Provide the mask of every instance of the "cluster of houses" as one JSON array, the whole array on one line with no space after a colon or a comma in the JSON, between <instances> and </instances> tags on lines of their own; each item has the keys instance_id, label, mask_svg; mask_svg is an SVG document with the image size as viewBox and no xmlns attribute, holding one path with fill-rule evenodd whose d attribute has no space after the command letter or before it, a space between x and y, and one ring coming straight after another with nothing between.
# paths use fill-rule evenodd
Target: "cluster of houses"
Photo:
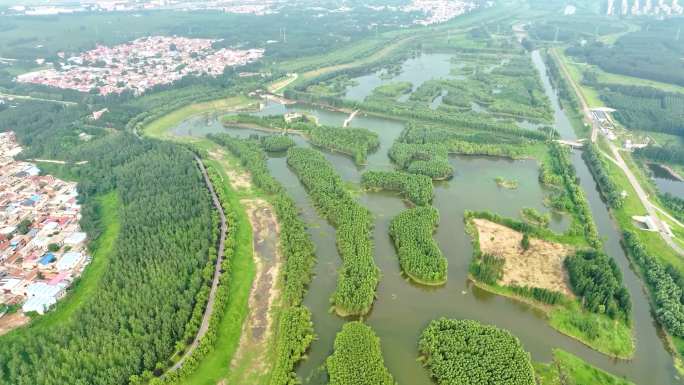
<instances>
[{"instance_id":1,"label":"cluster of houses","mask_svg":"<svg viewBox=\"0 0 684 385\"><path fill-rule=\"evenodd\" d=\"M66 89L71 89L83 92L96 92L102 95L117 94L129 90L138 95L155 86L172 83L188 75L204 75L217 76L223 74L226 67L242 66L260 59L264 53L264 49L235 50L226 48L214 49L213 44L219 41L208 39L195 39L180 37L151 36L137 39L127 43L111 47L100 46L76 56L65 58L59 67L46 69L23 74L17 77L17 82L37 84ZM59 57L64 58L64 54L60 52Z\"/></svg>"},{"instance_id":2,"label":"cluster of houses","mask_svg":"<svg viewBox=\"0 0 684 385\"><path fill-rule=\"evenodd\" d=\"M217 0L209 2L200 2L188 0L83 0L75 2L65 2L29 5L15 4L8 8L9 13L28 16L40 16L66 14L73 14L87 12L128 12L158 10L176 10L185 11L208 10L219 10L229 13L248 13L259 15L271 13L270 7L273 3L282 2L282 0Z\"/></svg>"},{"instance_id":3,"label":"cluster of houses","mask_svg":"<svg viewBox=\"0 0 684 385\"><path fill-rule=\"evenodd\" d=\"M471 11L479 7L474 1L448 0L413 0L410 5L403 7L404 12L411 12L418 11L426 14L425 18L414 21L415 24L428 25L443 23L463 14Z\"/></svg>"},{"instance_id":4,"label":"cluster of houses","mask_svg":"<svg viewBox=\"0 0 684 385\"><path fill-rule=\"evenodd\" d=\"M81 231L79 224L81 207L77 202L77 188L75 183L66 182L49 175L40 175L40 170L33 164L13 159L21 150L13 133L0 133L0 308L12 305L20 305L24 313L31 312L44 313L64 295L67 288L81 273L90 260L86 247L87 235Z\"/></svg>"}]
</instances>

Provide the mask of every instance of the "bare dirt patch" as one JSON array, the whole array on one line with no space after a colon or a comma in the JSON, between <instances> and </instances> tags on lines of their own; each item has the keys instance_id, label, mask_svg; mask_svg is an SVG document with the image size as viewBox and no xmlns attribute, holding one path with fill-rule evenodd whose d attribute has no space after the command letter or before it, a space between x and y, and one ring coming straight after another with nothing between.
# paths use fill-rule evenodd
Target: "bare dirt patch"
<instances>
[{"instance_id":1,"label":"bare dirt patch","mask_svg":"<svg viewBox=\"0 0 684 385\"><path fill-rule=\"evenodd\" d=\"M243 190L247 190L251 189L251 175L247 172L242 171L238 170L233 167L226 166L224 169L228 177L232 188L237 191ZM210 157L221 162L227 162L226 158L227 154L223 149L220 148L213 151L209 151Z\"/></svg>"},{"instance_id":2,"label":"bare dirt patch","mask_svg":"<svg viewBox=\"0 0 684 385\"><path fill-rule=\"evenodd\" d=\"M505 285L525 286L542 288L559 292L569 296L573 296L563 262L567 256L574 252L574 248L570 246L537 239L530 237L530 246L528 250L521 248L522 233L490 221L482 219L474 219L473 222L477 229L479 237L480 248L483 253L499 257L504 259L503 277L499 283Z\"/></svg>"},{"instance_id":3,"label":"bare dirt patch","mask_svg":"<svg viewBox=\"0 0 684 385\"><path fill-rule=\"evenodd\" d=\"M250 292L248 317L244 325L237 353L231 365L235 373L240 378L233 378L234 383L245 383L255 377L268 372L266 355L269 341L273 327L272 309L279 295L277 284L282 260L279 249L279 226L273 209L269 203L262 199L244 199L240 201L244 207L251 223L253 232L253 253L256 269L255 277Z\"/></svg>"},{"instance_id":4,"label":"bare dirt patch","mask_svg":"<svg viewBox=\"0 0 684 385\"><path fill-rule=\"evenodd\" d=\"M30 321L30 318L18 312L16 313L10 314L0 317L0 335L6 334L13 329L17 328L26 324Z\"/></svg>"}]
</instances>

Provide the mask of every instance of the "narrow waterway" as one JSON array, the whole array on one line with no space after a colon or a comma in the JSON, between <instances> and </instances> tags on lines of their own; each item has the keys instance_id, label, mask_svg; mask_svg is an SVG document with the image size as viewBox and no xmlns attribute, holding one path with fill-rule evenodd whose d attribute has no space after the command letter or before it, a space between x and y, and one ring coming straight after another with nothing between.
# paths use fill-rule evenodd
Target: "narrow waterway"
<instances>
[{"instance_id":1,"label":"narrow waterway","mask_svg":"<svg viewBox=\"0 0 684 385\"><path fill-rule=\"evenodd\" d=\"M404 127L404 123L360 114L352 121L351 126L367 128L379 134L381 147L368 158L368 167L358 168L349 157L338 154L324 153L340 175L357 193L360 202L371 210L376 219L374 232L375 260L382 273L375 304L366 321L381 339L386 365L399 382L406 385L433 385L427 371L416 361L418 336L431 320L442 317L476 320L508 329L519 338L536 361L550 361L553 348L560 348L576 354L590 363L617 375L626 377L640 385L662 385L677 384L672 360L658 337L640 281L630 269L628 261L619 244L620 235L597 191L596 186L578 152L573 155L573 163L588 198L601 235L605 238L605 250L618 262L633 299L637 349L634 359L629 361L611 359L552 329L540 312L524 304L479 290L467 282L468 266L472 257L471 240L464 231L463 215L465 210L489 210L505 216L519 217L522 208L531 207L543 213L550 212L543 203L547 193L538 181L538 166L535 160L515 161L489 157L454 156L450 160L456 172L453 179L435 184L434 206L440 211L441 222L435 236L449 263L448 282L442 287L428 288L412 284L402 277L395 251L388 234L389 221L408 206L394 193L366 193L357 188L362 174L366 170L393 170L387 151ZM315 268L315 276L303 303L312 310L317 338L297 371L307 384L325 384L320 369L333 348L334 337L345 321L330 312L329 299L335 288L340 260L335 243L335 230L317 213L304 189L286 163L284 154L270 156L268 163L272 174L285 186L300 208L317 249L318 262ZM202 136L211 132L225 132L241 136L259 133L251 130L222 127L217 116L208 115L189 119L175 129L175 134ZM290 111L304 111L317 116L322 124L341 126L347 115L307 106L285 106L269 102L259 115L281 114ZM564 138L575 139L568 119L560 108L539 55L535 53L532 60L542 76L546 93L550 97L555 114L556 127ZM517 181L520 188L512 190L499 187L494 181L498 176ZM567 227L568 219L554 214L551 227L560 232ZM308 146L302 138L294 137L298 145ZM431 78L422 73L416 81L425 81ZM444 57L437 56L438 63L444 63ZM424 68L431 69L429 61Z\"/></svg>"}]
</instances>

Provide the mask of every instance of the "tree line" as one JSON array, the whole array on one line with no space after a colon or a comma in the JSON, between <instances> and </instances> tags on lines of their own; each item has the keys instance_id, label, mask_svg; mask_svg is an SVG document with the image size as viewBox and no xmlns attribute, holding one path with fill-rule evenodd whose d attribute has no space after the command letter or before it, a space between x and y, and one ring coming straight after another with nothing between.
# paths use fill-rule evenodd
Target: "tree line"
<instances>
[{"instance_id":1,"label":"tree line","mask_svg":"<svg viewBox=\"0 0 684 385\"><path fill-rule=\"evenodd\" d=\"M310 140L313 145L348 155L352 157L357 165L361 165L365 164L369 153L377 149L380 144L377 134L365 128L343 128L327 126L315 126L310 131Z\"/></svg>"},{"instance_id":2,"label":"tree line","mask_svg":"<svg viewBox=\"0 0 684 385\"><path fill-rule=\"evenodd\" d=\"M679 272L673 267L664 265L653 256L648 254L643 244L635 233L631 231L623 231L623 244L633 259L639 267L654 298L655 313L658 320L668 332L675 336L684 337L684 280Z\"/></svg>"},{"instance_id":3,"label":"tree line","mask_svg":"<svg viewBox=\"0 0 684 385\"><path fill-rule=\"evenodd\" d=\"M684 199L675 196L669 193L665 193L663 194L659 193L658 197L660 201L670 212L674 217L681 221L684 221Z\"/></svg>"},{"instance_id":4,"label":"tree line","mask_svg":"<svg viewBox=\"0 0 684 385\"><path fill-rule=\"evenodd\" d=\"M684 86L684 65L681 60L684 55L684 43L679 37L678 30L681 26L681 20L674 18L669 20L650 22L647 27L620 36L614 44L608 45L599 41L594 41L584 45L576 45L567 49L567 54L583 59L592 64L598 65L603 71ZM644 60L644 58L657 58L657 60Z\"/></svg>"},{"instance_id":5,"label":"tree line","mask_svg":"<svg viewBox=\"0 0 684 385\"><path fill-rule=\"evenodd\" d=\"M214 167L206 166L206 170L219 200L226 219L226 236L224 244L224 253L220 268L221 274L207 331L195 349L185 360L182 366L175 371L167 370L165 376L160 378L153 378L149 372L140 376L134 375L130 377L129 385L140 385L148 383L152 385L171 384L177 384L196 369L202 360L212 349L217 337L217 329L227 306L231 300L230 283L232 279L234 260L236 252L238 225L238 214L230 199L226 183ZM203 307L198 306L193 313L193 317L189 323L187 336L182 343L177 344L175 355L182 355L185 349L193 340L196 333L199 329L203 315ZM211 280L213 273L213 267L216 261L216 248L210 248L209 253L211 263L207 265L207 280ZM212 244L217 245L218 240L219 220L216 214L213 214L213 223ZM211 286L205 285L201 289L202 303L207 302ZM162 371L161 366L157 371Z\"/></svg>"},{"instance_id":6,"label":"tree line","mask_svg":"<svg viewBox=\"0 0 684 385\"><path fill-rule=\"evenodd\" d=\"M647 131L660 132L682 136L684 135L684 125L681 118L684 113L684 94L662 91L652 87L615 84L595 83L594 87L602 89L601 98L607 105L617 110L614 114L615 118L627 128Z\"/></svg>"},{"instance_id":7,"label":"tree line","mask_svg":"<svg viewBox=\"0 0 684 385\"><path fill-rule=\"evenodd\" d=\"M582 227L586 239L590 246L596 249L600 249L602 244L587 200L583 191L577 183L576 171L569 158L567 149L556 143L549 143L550 162L549 169L544 168L539 178L544 181L552 181L555 183L562 183L559 188L556 194L552 199L552 203L555 208L571 212L574 214L575 219L574 223ZM556 176L551 177L547 175L549 172Z\"/></svg>"},{"instance_id":8,"label":"tree line","mask_svg":"<svg viewBox=\"0 0 684 385\"><path fill-rule=\"evenodd\" d=\"M602 195L611 208L617 209L622 207L624 203L624 199L621 193L606 171L604 166L603 161L600 157L598 148L595 144L591 144L585 147L582 156L595 179Z\"/></svg>"},{"instance_id":9,"label":"tree line","mask_svg":"<svg viewBox=\"0 0 684 385\"><path fill-rule=\"evenodd\" d=\"M681 146L671 145L666 145L664 146L649 146L635 150L634 154L639 157L644 158L656 162L660 162L670 164L684 165L684 150Z\"/></svg>"},{"instance_id":10,"label":"tree line","mask_svg":"<svg viewBox=\"0 0 684 385\"><path fill-rule=\"evenodd\" d=\"M396 164L398 168L412 174L424 175L429 177L434 180L440 180L452 178L453 173L453 168L450 163L448 157L448 149L443 145L430 143L426 144L407 143L396 141L389 150L389 158Z\"/></svg>"},{"instance_id":11,"label":"tree line","mask_svg":"<svg viewBox=\"0 0 684 385\"><path fill-rule=\"evenodd\" d=\"M358 203L346 189L342 180L328 160L319 152L313 149L294 147L288 150L287 163L297 175L319 210L336 229L337 247L342 259L342 265L339 272L336 290L331 299L335 309L341 315L364 315L372 308L380 273L374 262L373 253L374 248L371 237L373 225L373 219L369 210Z\"/></svg>"}]
</instances>

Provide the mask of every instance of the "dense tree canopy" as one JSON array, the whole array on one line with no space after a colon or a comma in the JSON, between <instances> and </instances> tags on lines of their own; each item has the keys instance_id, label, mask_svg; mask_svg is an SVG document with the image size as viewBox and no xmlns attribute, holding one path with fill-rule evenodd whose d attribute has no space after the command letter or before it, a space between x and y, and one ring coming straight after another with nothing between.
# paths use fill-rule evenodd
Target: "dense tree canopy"
<instances>
[{"instance_id":1,"label":"dense tree canopy","mask_svg":"<svg viewBox=\"0 0 684 385\"><path fill-rule=\"evenodd\" d=\"M447 281L447 261L432 235L439 221L439 213L433 206L415 208L404 211L391 220L389 232L397 251L402 269L408 276L419 283L430 284L441 284Z\"/></svg>"},{"instance_id":2,"label":"dense tree canopy","mask_svg":"<svg viewBox=\"0 0 684 385\"><path fill-rule=\"evenodd\" d=\"M453 168L450 163L448 157L448 152L446 146L435 144L416 144L399 142L395 142L389 152L389 156L397 165L401 169L414 174L424 175L434 179L449 179L453 174Z\"/></svg>"},{"instance_id":3,"label":"dense tree canopy","mask_svg":"<svg viewBox=\"0 0 684 385\"><path fill-rule=\"evenodd\" d=\"M681 146L671 145L667 145L665 146L650 146L635 150L635 155L655 162L659 162L671 164L684 165L684 150Z\"/></svg>"},{"instance_id":4,"label":"dense tree canopy","mask_svg":"<svg viewBox=\"0 0 684 385\"><path fill-rule=\"evenodd\" d=\"M116 190L120 199L121 227L109 265L94 293L65 325L57 329L32 330L28 333L19 332L3 337L0 353L0 383L16 385L84 384L103 385L126 383L131 375L151 370L168 359L178 341L192 336L194 331L187 329L199 291L211 275L212 267L206 268L212 233L211 209L208 194L191 153L175 145L136 138L129 134L116 134L90 143L79 155L90 163L73 169L81 181L79 189L86 200L99 193ZM17 132L22 139L30 130Z\"/></svg>"},{"instance_id":5,"label":"dense tree canopy","mask_svg":"<svg viewBox=\"0 0 684 385\"><path fill-rule=\"evenodd\" d=\"M581 251L565 259L565 265L568 271L573 291L582 298L583 306L593 312L606 314L612 318L622 318L629 319L631 310L631 302L629 294L622 282L622 274L613 259L602 253L595 251Z\"/></svg>"},{"instance_id":6,"label":"dense tree canopy","mask_svg":"<svg viewBox=\"0 0 684 385\"><path fill-rule=\"evenodd\" d=\"M482 325L475 321L447 319L443 318L431 322L421 335L419 343L419 349L425 360L425 364L433 377L439 385L532 385L536 383L529 353L524 351L518 339L505 330L490 326Z\"/></svg>"},{"instance_id":7,"label":"dense tree canopy","mask_svg":"<svg viewBox=\"0 0 684 385\"><path fill-rule=\"evenodd\" d=\"M670 333L679 337L684 337L684 292L682 284L681 274L674 269L666 267L651 255L647 254L646 249L635 233L626 230L623 234L625 245L631 255L639 265L655 298L655 310L657 318Z\"/></svg>"},{"instance_id":8,"label":"dense tree canopy","mask_svg":"<svg viewBox=\"0 0 684 385\"><path fill-rule=\"evenodd\" d=\"M377 134L363 128L344 128L325 126L315 126L310 131L310 139L312 144L329 150L336 151L352 156L357 164L361 165L366 163L366 159L369 153L377 149L380 143Z\"/></svg>"},{"instance_id":9,"label":"dense tree canopy","mask_svg":"<svg viewBox=\"0 0 684 385\"><path fill-rule=\"evenodd\" d=\"M594 87L603 88L601 98L606 105L617 110L614 114L615 118L627 128L647 131L662 132L677 135L684 136L684 124L681 118L684 111L684 94L661 91L655 88L640 86L610 84L610 85L598 84Z\"/></svg>"},{"instance_id":10,"label":"dense tree canopy","mask_svg":"<svg viewBox=\"0 0 684 385\"><path fill-rule=\"evenodd\" d=\"M354 321L345 324L335 338L333 354L326 361L326 368L328 372L330 385L396 385L395 381L385 366L380 347L380 341L371 328L360 322Z\"/></svg>"},{"instance_id":11,"label":"dense tree canopy","mask_svg":"<svg viewBox=\"0 0 684 385\"><path fill-rule=\"evenodd\" d=\"M684 85L684 63L681 59L684 55L684 39L678 39L678 31L681 27L681 19L675 18L669 20L659 21L653 21L635 31L620 36L613 45L608 46L601 42L596 42L589 44L572 47L567 50L568 54L582 58L593 64L600 66L605 71L610 72L669 83Z\"/></svg>"},{"instance_id":12,"label":"dense tree canopy","mask_svg":"<svg viewBox=\"0 0 684 385\"><path fill-rule=\"evenodd\" d=\"M433 195L433 188L432 181L428 176L395 171L367 171L362 176L361 184L364 188L373 190L374 189L398 191L406 198L416 205L423 206L428 205L432 199Z\"/></svg>"}]
</instances>

